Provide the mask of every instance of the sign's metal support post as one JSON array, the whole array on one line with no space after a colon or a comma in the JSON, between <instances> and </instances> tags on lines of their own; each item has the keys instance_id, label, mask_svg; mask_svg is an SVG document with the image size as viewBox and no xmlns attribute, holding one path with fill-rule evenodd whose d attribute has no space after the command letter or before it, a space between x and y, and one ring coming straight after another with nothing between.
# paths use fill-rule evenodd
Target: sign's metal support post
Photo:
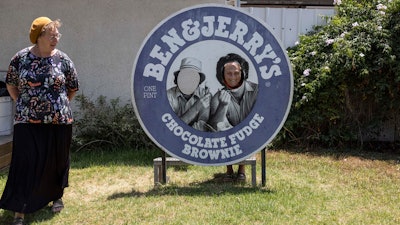
<instances>
[{"instance_id":1,"label":"sign's metal support post","mask_svg":"<svg viewBox=\"0 0 400 225\"><path fill-rule=\"evenodd\" d=\"M264 148L261 152L261 161L262 177L262 186L265 187L266 181L266 151Z\"/></svg>"},{"instance_id":2,"label":"sign's metal support post","mask_svg":"<svg viewBox=\"0 0 400 225\"><path fill-rule=\"evenodd\" d=\"M167 183L166 172L167 169L166 164L166 155L165 151L162 151L162 184L166 184Z\"/></svg>"}]
</instances>

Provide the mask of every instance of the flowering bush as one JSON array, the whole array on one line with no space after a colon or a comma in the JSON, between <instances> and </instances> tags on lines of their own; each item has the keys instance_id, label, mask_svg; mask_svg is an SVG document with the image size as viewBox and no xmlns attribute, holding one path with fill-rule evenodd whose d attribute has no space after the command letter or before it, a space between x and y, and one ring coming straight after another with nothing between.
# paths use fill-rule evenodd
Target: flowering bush
<instances>
[{"instance_id":1,"label":"flowering bush","mask_svg":"<svg viewBox=\"0 0 400 225\"><path fill-rule=\"evenodd\" d=\"M363 144L363 140L367 137L371 137L372 132L378 132L372 135L377 137L384 121L391 120L399 112L400 100L400 23L400 0L335 0L336 15L327 19L327 25L316 27L313 32L302 36L296 46L288 49L288 53L291 60L295 82L292 108L284 127L274 143L289 143L294 141L298 144L314 144L330 146L338 146L353 143Z\"/></svg>"}]
</instances>

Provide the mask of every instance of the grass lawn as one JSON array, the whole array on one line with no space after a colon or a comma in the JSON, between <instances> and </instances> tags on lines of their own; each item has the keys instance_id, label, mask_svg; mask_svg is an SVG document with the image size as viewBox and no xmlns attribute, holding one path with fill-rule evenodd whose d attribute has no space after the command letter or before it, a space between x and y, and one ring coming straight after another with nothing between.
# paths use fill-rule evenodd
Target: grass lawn
<instances>
[{"instance_id":1,"label":"grass lawn","mask_svg":"<svg viewBox=\"0 0 400 225\"><path fill-rule=\"evenodd\" d=\"M400 155L384 153L337 152L329 150L317 152L300 152L280 150L267 150L267 182L265 187L261 187L261 164L260 153L257 154L257 187L251 187L250 165L247 169L248 183L244 185L220 183L220 177L225 170L224 166L190 166L168 169L169 184L155 188L153 184L153 176L152 159L162 154L155 150L147 151L121 150L112 152L93 151L73 153L70 175L70 186L66 189L64 197L65 209L59 214L53 215L48 207L26 217L28 224L55 224L60 225L91 224L108 225L131 224L291 224L400 224ZM11 212L0 210L0 224L10 224L13 216ZM8 171L2 171L0 175L0 192L4 189Z\"/></svg>"}]
</instances>

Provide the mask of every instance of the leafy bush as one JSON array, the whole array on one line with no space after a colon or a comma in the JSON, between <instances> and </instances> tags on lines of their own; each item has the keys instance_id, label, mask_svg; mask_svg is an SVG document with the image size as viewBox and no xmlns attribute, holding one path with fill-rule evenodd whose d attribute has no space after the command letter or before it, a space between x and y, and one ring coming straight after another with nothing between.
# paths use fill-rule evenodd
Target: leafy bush
<instances>
[{"instance_id":1,"label":"leafy bush","mask_svg":"<svg viewBox=\"0 0 400 225\"><path fill-rule=\"evenodd\" d=\"M335 0L336 13L332 18L328 18L327 25L318 27L311 33L301 36L298 44L287 50L292 64L294 79L294 94L292 108L285 125L273 144L293 143L305 145L339 146L348 145L354 143L362 147L365 138L373 136L377 137L384 121L391 121L399 111L400 101L400 44L399 40L400 34L400 0L394 0Z\"/></svg>"},{"instance_id":2,"label":"leafy bush","mask_svg":"<svg viewBox=\"0 0 400 225\"><path fill-rule=\"evenodd\" d=\"M154 147L153 143L147 136L141 127L135 115L131 103L120 107L120 99L113 99L108 102L105 96L99 96L95 102L93 102L83 95L79 95L75 97L79 108L76 113L74 127L73 148L77 151L84 149L90 150L100 146L104 149L107 147L112 148L128 147L136 149Z\"/></svg>"}]
</instances>

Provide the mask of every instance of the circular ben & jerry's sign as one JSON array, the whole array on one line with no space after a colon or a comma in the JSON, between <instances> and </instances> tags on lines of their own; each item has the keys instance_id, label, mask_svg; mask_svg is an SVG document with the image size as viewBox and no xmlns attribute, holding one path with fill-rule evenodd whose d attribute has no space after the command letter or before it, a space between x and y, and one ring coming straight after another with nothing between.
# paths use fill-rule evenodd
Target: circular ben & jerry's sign
<instances>
[{"instance_id":1,"label":"circular ben & jerry's sign","mask_svg":"<svg viewBox=\"0 0 400 225\"><path fill-rule=\"evenodd\" d=\"M267 25L248 14L230 6L207 4L184 9L168 17L152 30L144 41L137 55L132 72L132 100L135 112L141 125L147 134L161 149L185 162L198 165L226 165L242 161L265 147L276 135L284 124L290 108L293 91L293 79L290 64L285 50L269 29Z\"/></svg>"}]
</instances>

